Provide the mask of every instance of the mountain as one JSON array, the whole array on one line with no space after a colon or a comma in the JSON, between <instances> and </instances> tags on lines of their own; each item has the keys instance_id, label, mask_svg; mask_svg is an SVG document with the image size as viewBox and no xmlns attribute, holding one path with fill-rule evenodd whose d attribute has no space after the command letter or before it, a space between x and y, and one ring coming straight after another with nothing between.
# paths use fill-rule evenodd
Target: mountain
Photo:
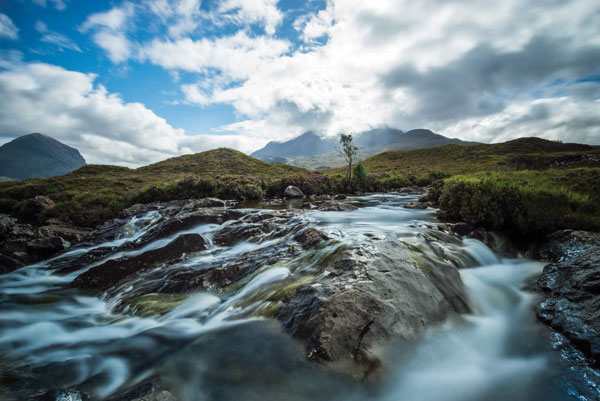
<instances>
[{"instance_id":1,"label":"mountain","mask_svg":"<svg viewBox=\"0 0 600 401\"><path fill-rule=\"evenodd\" d=\"M19 137L10 142L0 146L0 176L9 177L15 179L42 178L63 175L80 167L86 164L86 162L77 149L68 146L50 137L38 133L34 133Z\"/></svg>"},{"instance_id":2,"label":"mountain","mask_svg":"<svg viewBox=\"0 0 600 401\"><path fill-rule=\"evenodd\" d=\"M287 142L270 142L263 148L253 153L252 156L270 162L276 161L307 168L322 169L341 166L345 164L344 158L337 150L339 146L337 138L322 138L313 132L309 131ZM450 144L469 146L479 144L475 142L468 142L453 138L449 138L426 129L415 129L405 133L397 129L385 127L367 131L354 135L354 143L358 148L358 160L386 151L423 149Z\"/></svg>"},{"instance_id":3,"label":"mountain","mask_svg":"<svg viewBox=\"0 0 600 401\"><path fill-rule=\"evenodd\" d=\"M330 152L337 147L337 138L323 139L312 131L308 131L297 137L285 142L271 141L263 148L252 153L251 156L265 161L276 161L285 162L285 158L301 156L313 156Z\"/></svg>"},{"instance_id":4,"label":"mountain","mask_svg":"<svg viewBox=\"0 0 600 401\"><path fill-rule=\"evenodd\" d=\"M379 148L382 150L409 150L431 148L449 144L454 144L462 146L469 146L481 144L482 143L465 141L455 138L449 138L426 129L415 129L405 133L395 141L383 146L384 149Z\"/></svg>"},{"instance_id":5,"label":"mountain","mask_svg":"<svg viewBox=\"0 0 600 401\"><path fill-rule=\"evenodd\" d=\"M304 172L305 170L300 168L284 164L274 163L268 163L249 156L239 151L226 148L219 148L200 153L178 156L153 164L141 167L135 170L139 175L151 175L156 177L167 174L174 175L179 175L184 174L211 177L228 174L234 175L255 176L268 176L280 174L290 174Z\"/></svg>"}]
</instances>

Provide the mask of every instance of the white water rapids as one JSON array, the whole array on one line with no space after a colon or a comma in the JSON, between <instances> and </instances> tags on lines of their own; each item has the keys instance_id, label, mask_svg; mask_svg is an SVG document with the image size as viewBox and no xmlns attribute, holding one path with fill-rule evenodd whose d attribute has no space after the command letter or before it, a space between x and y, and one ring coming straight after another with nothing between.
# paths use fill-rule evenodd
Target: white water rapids
<instances>
[{"instance_id":1,"label":"white water rapids","mask_svg":"<svg viewBox=\"0 0 600 401\"><path fill-rule=\"evenodd\" d=\"M133 255L163 246L176 236L152 242L140 250L115 254L68 275L58 275L53 265L62 259L108 246L118 246L138 238L161 218L155 211L131 220L122 228L122 237L109 242L71 251L50 260L26 267L0 277L0 399L35 399L47 389L70 389L88 394L94 399L104 399L155 374L166 377L182 400L369 400L378 401L479 400L594 400L600 393L588 389L578 370L565 365L549 345L549 329L537 322L534 312L535 294L521 290L539 275L544 264L518 257L504 258L477 240L456 238L440 231L432 210L411 210L400 207L404 202L416 200L412 196L372 195L348 199L361 208L350 212L306 212L306 217L337 240L318 252L333 252L336 246L393 237L420 249L428 260L457 265L466 288L472 313L455 318L437 327L430 328L422 339L413 343L393 343L383 351L385 372L376 383L361 384L350 377L305 360L301 345L280 330L277 322L250 316L244 308L258 308L261 294L293 275L301 275L303 267L291 263L259 271L232 292L220 294L198 292L177 302L167 313L142 317L119 305L120 297L107 296L97 297L70 287L70 283L78 274L109 259ZM180 265L202 269L290 239L285 237L260 244L243 242L232 247L210 247ZM186 231L203 234L210 244L219 225L202 225ZM133 288L121 288L124 294Z\"/></svg>"}]
</instances>

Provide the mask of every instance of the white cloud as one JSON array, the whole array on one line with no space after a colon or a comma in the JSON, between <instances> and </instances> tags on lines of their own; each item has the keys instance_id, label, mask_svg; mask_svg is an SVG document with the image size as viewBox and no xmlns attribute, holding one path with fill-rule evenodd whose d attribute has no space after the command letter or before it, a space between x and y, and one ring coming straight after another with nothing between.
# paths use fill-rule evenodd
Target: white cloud
<instances>
[{"instance_id":1,"label":"white cloud","mask_svg":"<svg viewBox=\"0 0 600 401\"><path fill-rule=\"evenodd\" d=\"M0 72L0 91L3 95L0 99L0 131L5 135L14 137L33 132L44 133L79 149L90 163L112 163L131 166L141 165L181 153L180 142L187 140L183 131L174 128L140 103L125 103L118 95L109 93L103 86L94 84L95 75L69 71L59 67L46 64L15 64L12 69Z\"/></svg>"},{"instance_id":2,"label":"white cloud","mask_svg":"<svg viewBox=\"0 0 600 401\"><path fill-rule=\"evenodd\" d=\"M92 37L94 42L107 53L107 55L112 62L116 64L124 62L130 58L134 50L135 46L129 39L126 34L127 29L133 26L133 19L135 15L135 5L125 1L121 6L110 9L109 11L97 13L90 15L78 29L82 32L95 31Z\"/></svg>"},{"instance_id":3,"label":"white cloud","mask_svg":"<svg viewBox=\"0 0 600 401\"><path fill-rule=\"evenodd\" d=\"M174 1L160 0L147 0L146 5L151 13L159 17L162 23L167 26L169 36L175 38L179 38L196 30L203 18L203 16L200 8L201 4L201 0L178 0Z\"/></svg>"},{"instance_id":4,"label":"white cloud","mask_svg":"<svg viewBox=\"0 0 600 401\"><path fill-rule=\"evenodd\" d=\"M113 32L105 30L101 30L93 35L94 42L106 52L109 59L116 64L126 61L131 56L132 50L132 44L122 32Z\"/></svg>"},{"instance_id":5,"label":"white cloud","mask_svg":"<svg viewBox=\"0 0 600 401\"><path fill-rule=\"evenodd\" d=\"M0 13L0 38L14 39L18 39L18 29L12 21L7 15Z\"/></svg>"},{"instance_id":6,"label":"white cloud","mask_svg":"<svg viewBox=\"0 0 600 401\"><path fill-rule=\"evenodd\" d=\"M305 15L297 18L293 25L296 30L301 32L301 39L306 42L312 42L327 35L333 24L333 20L332 17L327 10L320 10L317 14Z\"/></svg>"},{"instance_id":7,"label":"white cloud","mask_svg":"<svg viewBox=\"0 0 600 401\"><path fill-rule=\"evenodd\" d=\"M321 129L331 136L343 131L356 132L383 125L405 128L428 127L466 139L506 137L511 132L520 135L544 135L571 140L591 141L597 133L598 120L582 118L573 105L589 111L598 105L597 81L578 91L587 95L576 99L567 86L583 76L596 74L600 52L600 7L594 1L546 2L514 0L492 3L481 1L459 2L380 0L372 3L359 0L330 0L325 10L297 18L294 25L307 45L292 51L273 52L265 57L247 57L241 51L238 58L220 57L228 52L226 37L212 42L184 40L171 43L155 42L145 58L167 69L181 69L204 74L209 67L217 71L194 83L182 83L182 90L188 102L204 105L215 103L231 104L244 120L221 128L228 132L239 132L259 138L277 133L284 139L310 129ZM559 103L572 113L559 112L561 121L545 116L525 122L515 110L536 101L545 88L558 78L567 83L553 90L567 92ZM479 120L485 121L486 130L469 132L461 129ZM246 38L245 49L265 38ZM521 121L518 130L508 124L509 119ZM545 102L550 102L554 95L545 95ZM317 39L327 38L324 45L319 45ZM547 106L558 113L558 106Z\"/></svg>"},{"instance_id":8,"label":"white cloud","mask_svg":"<svg viewBox=\"0 0 600 401\"><path fill-rule=\"evenodd\" d=\"M209 69L216 69L222 72L229 79L245 79L252 75L259 68L263 68L266 63L279 57L287 51L290 45L287 41L264 37L249 37L245 32L241 31L234 35L215 39L208 39L204 38L197 40L186 38L175 41L164 41L156 39L145 46L140 53L140 57L166 69L176 69L194 72L205 72Z\"/></svg>"},{"instance_id":9,"label":"white cloud","mask_svg":"<svg viewBox=\"0 0 600 401\"><path fill-rule=\"evenodd\" d=\"M240 24L244 25L258 24L264 27L265 31L268 35L273 35L276 29L283 19L283 14L277 7L278 0L224 0L219 4L218 11L225 19L234 21Z\"/></svg>"},{"instance_id":10,"label":"white cloud","mask_svg":"<svg viewBox=\"0 0 600 401\"><path fill-rule=\"evenodd\" d=\"M63 35L53 31L49 30L46 24L41 21L37 21L35 25L36 30L42 34L41 41L52 44L62 49L67 49L76 51L81 52L79 46L67 37Z\"/></svg>"}]
</instances>

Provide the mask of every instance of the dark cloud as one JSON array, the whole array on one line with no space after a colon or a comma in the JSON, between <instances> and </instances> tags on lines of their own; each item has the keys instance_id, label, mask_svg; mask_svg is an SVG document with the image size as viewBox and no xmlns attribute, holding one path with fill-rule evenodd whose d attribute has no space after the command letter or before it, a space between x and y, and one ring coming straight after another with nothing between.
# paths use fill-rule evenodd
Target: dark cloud
<instances>
[{"instance_id":1,"label":"dark cloud","mask_svg":"<svg viewBox=\"0 0 600 401\"><path fill-rule=\"evenodd\" d=\"M392 69L381 77L383 85L389 90L400 88L408 89L411 95L417 102L416 115L428 121L445 121L476 116L483 116L503 110L510 101L519 98L531 98L534 91L541 90L557 78L573 80L594 72L600 64L600 46L577 46L567 40L552 40L546 37L534 37L520 51L502 52L486 44L479 45L448 65L420 72L417 66L402 65Z\"/></svg>"}]
</instances>

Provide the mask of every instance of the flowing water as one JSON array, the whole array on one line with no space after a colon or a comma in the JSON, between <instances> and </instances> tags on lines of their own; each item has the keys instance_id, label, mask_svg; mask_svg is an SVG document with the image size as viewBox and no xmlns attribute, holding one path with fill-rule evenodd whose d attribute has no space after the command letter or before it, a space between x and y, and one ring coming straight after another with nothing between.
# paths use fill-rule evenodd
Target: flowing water
<instances>
[{"instance_id":1,"label":"flowing water","mask_svg":"<svg viewBox=\"0 0 600 401\"><path fill-rule=\"evenodd\" d=\"M117 240L78 249L0 277L0 399L35 399L47 389L71 389L87 393L94 399L105 399L154 375L165 377L180 398L187 400L415 400L600 400L600 394L584 371L569 366L550 348L549 330L536 321L534 311L535 295L521 290L541 272L544 264L522 258L501 256L476 239L461 239L441 230L432 210L407 210L400 206L415 197L396 195L373 195L348 199L360 208L350 212L308 211L298 218L317 225L333 239L312 258L299 258L258 271L236 287L220 293L200 292L170 300L170 307L160 313L145 313L123 300L151 277L142 273L137 281L99 297L70 287L70 282L85 270L110 259L134 255L166 245L173 237L152 242L139 250L118 252L68 275L56 274L61 261L105 247L120 246L136 240L161 219L159 212L151 212L126 222ZM291 277L301 277L315 258L334 251L342 244L354 244L387 238L398 238L422 251L426 263L451 263L459 267L473 312L429 329L421 340L411 343L391 343L386 350L382 377L365 384L305 359L303 345L289 338L274 321L258 317L267 295ZM278 249L289 237L257 243L242 242L230 248L212 245L212 235L221 227L208 223L187 231L204 235L211 247L169 269L182 268L207 269L249 253Z\"/></svg>"}]
</instances>

